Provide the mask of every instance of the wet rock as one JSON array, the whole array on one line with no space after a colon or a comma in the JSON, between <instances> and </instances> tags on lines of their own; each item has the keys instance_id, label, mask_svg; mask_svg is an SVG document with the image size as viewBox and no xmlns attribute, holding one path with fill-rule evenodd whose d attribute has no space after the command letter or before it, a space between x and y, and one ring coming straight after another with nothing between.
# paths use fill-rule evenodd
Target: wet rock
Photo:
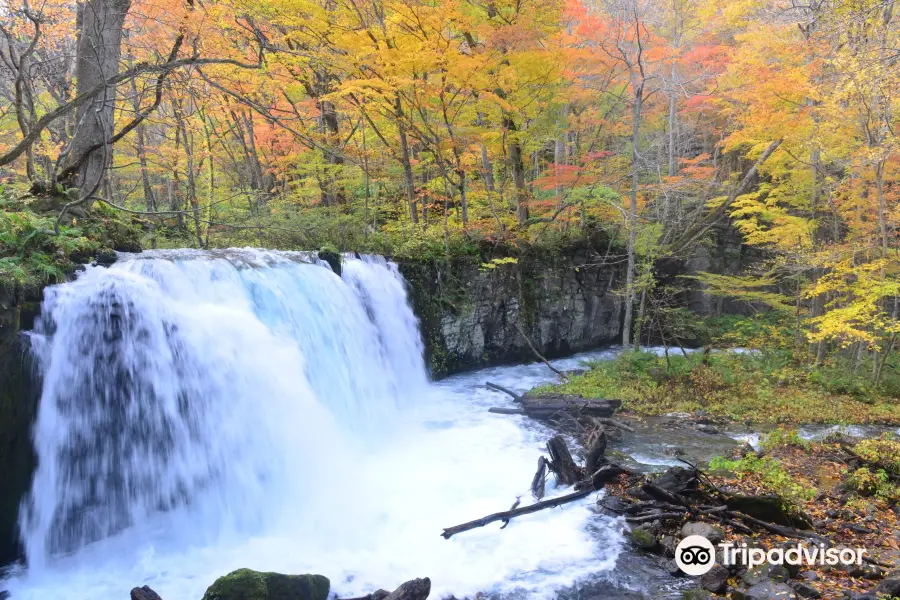
<instances>
[{"instance_id":1,"label":"wet rock","mask_svg":"<svg viewBox=\"0 0 900 600\"><path fill-rule=\"evenodd\" d=\"M713 596L708 591L700 589L694 589L692 590L686 590L682 592L682 600L712 600Z\"/></svg>"},{"instance_id":2,"label":"wet rock","mask_svg":"<svg viewBox=\"0 0 900 600\"><path fill-rule=\"evenodd\" d=\"M139 587L141 588L136 587L131 590L130 595L131 600L162 600L158 594L148 586Z\"/></svg>"},{"instance_id":3,"label":"wet rock","mask_svg":"<svg viewBox=\"0 0 900 600\"><path fill-rule=\"evenodd\" d=\"M341 255L335 250L324 248L319 250L317 254L319 259L328 263L334 273L340 277L342 270Z\"/></svg>"},{"instance_id":4,"label":"wet rock","mask_svg":"<svg viewBox=\"0 0 900 600\"><path fill-rule=\"evenodd\" d=\"M695 427L697 431L710 435L719 435L721 432L715 427L711 425L703 424L699 424Z\"/></svg>"},{"instance_id":5,"label":"wet rock","mask_svg":"<svg viewBox=\"0 0 900 600\"><path fill-rule=\"evenodd\" d=\"M657 546L657 539L647 528L641 527L637 527L631 530L631 539L633 544L638 548L649 551L654 550Z\"/></svg>"},{"instance_id":6,"label":"wet rock","mask_svg":"<svg viewBox=\"0 0 900 600\"><path fill-rule=\"evenodd\" d=\"M726 588L729 575L728 569L721 565L716 564L706 573L700 577L700 586L713 593L722 593Z\"/></svg>"},{"instance_id":7,"label":"wet rock","mask_svg":"<svg viewBox=\"0 0 900 600\"><path fill-rule=\"evenodd\" d=\"M665 564L663 568L669 575L674 576L680 576L684 575L684 573L677 564L674 559L669 559Z\"/></svg>"},{"instance_id":8,"label":"wet rock","mask_svg":"<svg viewBox=\"0 0 900 600\"><path fill-rule=\"evenodd\" d=\"M289 575L259 572L248 569L239 569L219 578L209 587L204 595L202 600L327 600L330 584L326 577L319 575Z\"/></svg>"},{"instance_id":9,"label":"wet rock","mask_svg":"<svg viewBox=\"0 0 900 600\"><path fill-rule=\"evenodd\" d=\"M677 543L674 537L670 535L665 535L661 540L661 545L666 556L669 556L674 558L677 545Z\"/></svg>"},{"instance_id":10,"label":"wet rock","mask_svg":"<svg viewBox=\"0 0 900 600\"><path fill-rule=\"evenodd\" d=\"M774 495L764 496L755 496L733 495L725 501L729 509L741 512L758 519L785 526L806 529L811 528L811 518L801 513L789 514L785 511L784 504L779 497Z\"/></svg>"},{"instance_id":11,"label":"wet rock","mask_svg":"<svg viewBox=\"0 0 900 600\"><path fill-rule=\"evenodd\" d=\"M779 583L768 580L752 586L745 592L744 599L749 600L797 600L797 595L791 587L784 583Z\"/></svg>"},{"instance_id":12,"label":"wet rock","mask_svg":"<svg viewBox=\"0 0 900 600\"><path fill-rule=\"evenodd\" d=\"M671 467L653 481L654 485L672 493L681 494L694 486L696 479L693 472L681 467Z\"/></svg>"},{"instance_id":13,"label":"wet rock","mask_svg":"<svg viewBox=\"0 0 900 600\"><path fill-rule=\"evenodd\" d=\"M799 575L805 580L810 581L816 581L820 579L818 573L814 571L805 571Z\"/></svg>"},{"instance_id":14,"label":"wet rock","mask_svg":"<svg viewBox=\"0 0 900 600\"><path fill-rule=\"evenodd\" d=\"M883 568L864 562L859 565L854 564L848 565L846 569L841 569L847 571L850 575L852 577L874 580L882 579L886 573ZM839 563L838 567L844 566Z\"/></svg>"},{"instance_id":15,"label":"wet rock","mask_svg":"<svg viewBox=\"0 0 900 600\"><path fill-rule=\"evenodd\" d=\"M891 598L896 597L900 597L900 578L886 579L882 581L874 588L873 592L876 596L883 595Z\"/></svg>"},{"instance_id":16,"label":"wet rock","mask_svg":"<svg viewBox=\"0 0 900 600\"><path fill-rule=\"evenodd\" d=\"M862 534L867 534L871 533L869 529L862 525L853 523L847 526L847 529L854 532Z\"/></svg>"},{"instance_id":17,"label":"wet rock","mask_svg":"<svg viewBox=\"0 0 900 600\"><path fill-rule=\"evenodd\" d=\"M389 595L384 600L425 600L430 593L431 585L430 578L419 578L405 582Z\"/></svg>"},{"instance_id":18,"label":"wet rock","mask_svg":"<svg viewBox=\"0 0 900 600\"><path fill-rule=\"evenodd\" d=\"M793 584L793 588L799 597L804 598L816 599L821 597L821 593L809 584L802 582L798 582Z\"/></svg>"},{"instance_id":19,"label":"wet rock","mask_svg":"<svg viewBox=\"0 0 900 600\"><path fill-rule=\"evenodd\" d=\"M790 579L790 575L786 568L781 565L765 564L753 568L749 570L743 575L742 579L745 584L749 586L753 586L768 580L775 582L785 582Z\"/></svg>"},{"instance_id":20,"label":"wet rock","mask_svg":"<svg viewBox=\"0 0 900 600\"><path fill-rule=\"evenodd\" d=\"M105 248L98 251L95 257L95 262L99 265L104 266L108 266L114 264L118 259L118 257L114 250L107 248Z\"/></svg>"},{"instance_id":21,"label":"wet rock","mask_svg":"<svg viewBox=\"0 0 900 600\"><path fill-rule=\"evenodd\" d=\"M603 509L616 515L624 513L629 505L617 497L615 496L609 496L602 499L598 504Z\"/></svg>"},{"instance_id":22,"label":"wet rock","mask_svg":"<svg viewBox=\"0 0 900 600\"><path fill-rule=\"evenodd\" d=\"M710 524L701 522L689 522L684 525L681 530L681 534L683 538L693 535L698 535L706 538L714 545L723 541L725 536L724 531L720 528Z\"/></svg>"}]
</instances>

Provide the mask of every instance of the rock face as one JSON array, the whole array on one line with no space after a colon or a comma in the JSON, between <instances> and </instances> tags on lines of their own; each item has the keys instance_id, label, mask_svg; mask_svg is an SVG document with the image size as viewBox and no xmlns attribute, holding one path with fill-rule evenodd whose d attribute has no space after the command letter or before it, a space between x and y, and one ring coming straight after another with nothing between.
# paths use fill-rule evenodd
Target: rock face
<instances>
[{"instance_id":1,"label":"rock face","mask_svg":"<svg viewBox=\"0 0 900 600\"><path fill-rule=\"evenodd\" d=\"M20 503L29 489L36 459L30 437L40 392L40 386L26 339L18 333L26 308L16 294L0 285L0 482L0 566L22 557L18 541L18 516Z\"/></svg>"},{"instance_id":2,"label":"rock face","mask_svg":"<svg viewBox=\"0 0 900 600\"><path fill-rule=\"evenodd\" d=\"M550 253L526 252L513 263L490 263L487 267L477 259L459 259L448 262L419 262L401 261L397 264L410 286L410 298L414 311L420 320L428 360L433 376L438 377L467 369L493 364L537 360L523 332L541 353L548 357L565 355L617 341L621 335L622 299L613 292L623 282L624 270L619 266L597 265L595 255L586 248Z\"/></svg>"},{"instance_id":3,"label":"rock face","mask_svg":"<svg viewBox=\"0 0 900 600\"><path fill-rule=\"evenodd\" d=\"M219 578L209 587L204 595L202 600L327 600L331 582L325 577L320 575L287 575L254 571L249 569L239 569Z\"/></svg>"}]
</instances>

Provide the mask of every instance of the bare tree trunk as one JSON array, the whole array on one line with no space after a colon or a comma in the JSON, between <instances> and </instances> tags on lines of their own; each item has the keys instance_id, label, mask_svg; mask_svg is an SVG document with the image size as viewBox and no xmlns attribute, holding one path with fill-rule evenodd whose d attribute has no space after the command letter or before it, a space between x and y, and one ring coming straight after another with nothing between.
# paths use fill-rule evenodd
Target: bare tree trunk
<instances>
[{"instance_id":1,"label":"bare tree trunk","mask_svg":"<svg viewBox=\"0 0 900 600\"><path fill-rule=\"evenodd\" d=\"M118 74L124 21L131 5L131 0L87 0L78 4L77 15L76 94L86 93ZM63 167L81 162L68 179L62 183L68 187L81 189L87 194L101 183L104 173L111 163L111 150L107 144L96 150L96 145L108 141L113 135L116 86L108 86L104 91L96 96L92 102L79 106L76 111L76 126L67 153L67 162Z\"/></svg>"},{"instance_id":2,"label":"bare tree trunk","mask_svg":"<svg viewBox=\"0 0 900 600\"><path fill-rule=\"evenodd\" d=\"M634 319L633 312L635 291L634 287L636 263L636 234L637 198L639 183L639 152L640 128L642 115L643 83L634 83L632 142L632 178L630 194L629 209L626 216L626 225L628 232L626 287L625 302L625 314L623 328L623 346L627 347L631 346L631 336Z\"/></svg>"}]
</instances>

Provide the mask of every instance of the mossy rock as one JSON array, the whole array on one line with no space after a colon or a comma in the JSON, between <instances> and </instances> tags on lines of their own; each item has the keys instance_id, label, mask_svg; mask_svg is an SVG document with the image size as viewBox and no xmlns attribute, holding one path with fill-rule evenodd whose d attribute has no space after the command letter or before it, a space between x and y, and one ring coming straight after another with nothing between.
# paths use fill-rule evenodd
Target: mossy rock
<instances>
[{"instance_id":1,"label":"mossy rock","mask_svg":"<svg viewBox=\"0 0 900 600\"><path fill-rule=\"evenodd\" d=\"M206 591L203 600L327 600L330 584L328 578L320 575L289 575L267 572L260 572L249 569L239 569L217 579Z\"/></svg>"},{"instance_id":2,"label":"mossy rock","mask_svg":"<svg viewBox=\"0 0 900 600\"><path fill-rule=\"evenodd\" d=\"M334 248L327 246L323 246L318 252L317 254L320 259L328 263L334 273L340 277L342 272L342 258L340 253Z\"/></svg>"},{"instance_id":3,"label":"mossy rock","mask_svg":"<svg viewBox=\"0 0 900 600\"><path fill-rule=\"evenodd\" d=\"M652 550L656 548L657 544L657 539L650 531L642 527L636 527L631 532L631 539L635 546L644 550Z\"/></svg>"}]
</instances>

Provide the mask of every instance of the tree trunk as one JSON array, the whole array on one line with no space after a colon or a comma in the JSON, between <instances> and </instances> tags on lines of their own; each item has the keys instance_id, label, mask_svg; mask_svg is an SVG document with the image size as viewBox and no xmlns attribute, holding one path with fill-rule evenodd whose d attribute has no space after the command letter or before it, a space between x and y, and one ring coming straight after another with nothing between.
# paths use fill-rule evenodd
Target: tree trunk
<instances>
[{"instance_id":1,"label":"tree trunk","mask_svg":"<svg viewBox=\"0 0 900 600\"><path fill-rule=\"evenodd\" d=\"M118 74L124 21L131 5L131 0L87 0L78 4L77 16L76 68L77 94L86 93ZM104 173L111 164L111 149L107 144L96 150L96 144L103 144L113 136L116 86L108 86L90 102L78 107L76 113L76 126L68 151L66 166L80 163L73 173L62 183L68 187L81 189L84 195L91 194L102 182Z\"/></svg>"},{"instance_id":2,"label":"tree trunk","mask_svg":"<svg viewBox=\"0 0 900 600\"><path fill-rule=\"evenodd\" d=\"M519 140L513 134L508 141L508 152L515 190L516 210L518 225L523 226L528 218L528 207L527 203L528 195L525 182L526 181L522 150ZM507 131L514 134L517 130L515 123L510 116L504 116L503 120L503 124Z\"/></svg>"},{"instance_id":3,"label":"tree trunk","mask_svg":"<svg viewBox=\"0 0 900 600\"><path fill-rule=\"evenodd\" d=\"M416 207L415 186L415 182L410 159L410 153L408 140L405 123L403 122L404 115L399 96L395 97L395 116L398 128L401 153L401 161L403 166L408 206L412 224L418 224L418 215Z\"/></svg>"},{"instance_id":4,"label":"tree trunk","mask_svg":"<svg viewBox=\"0 0 900 600\"><path fill-rule=\"evenodd\" d=\"M636 232L637 198L639 182L639 151L640 129L642 113L643 83L634 85L633 114L632 141L632 183L630 193L629 209L626 216L626 225L628 232L626 287L625 302L625 315L623 329L623 346L631 347L631 336L634 319L633 310L635 291L634 287L636 263Z\"/></svg>"}]
</instances>

